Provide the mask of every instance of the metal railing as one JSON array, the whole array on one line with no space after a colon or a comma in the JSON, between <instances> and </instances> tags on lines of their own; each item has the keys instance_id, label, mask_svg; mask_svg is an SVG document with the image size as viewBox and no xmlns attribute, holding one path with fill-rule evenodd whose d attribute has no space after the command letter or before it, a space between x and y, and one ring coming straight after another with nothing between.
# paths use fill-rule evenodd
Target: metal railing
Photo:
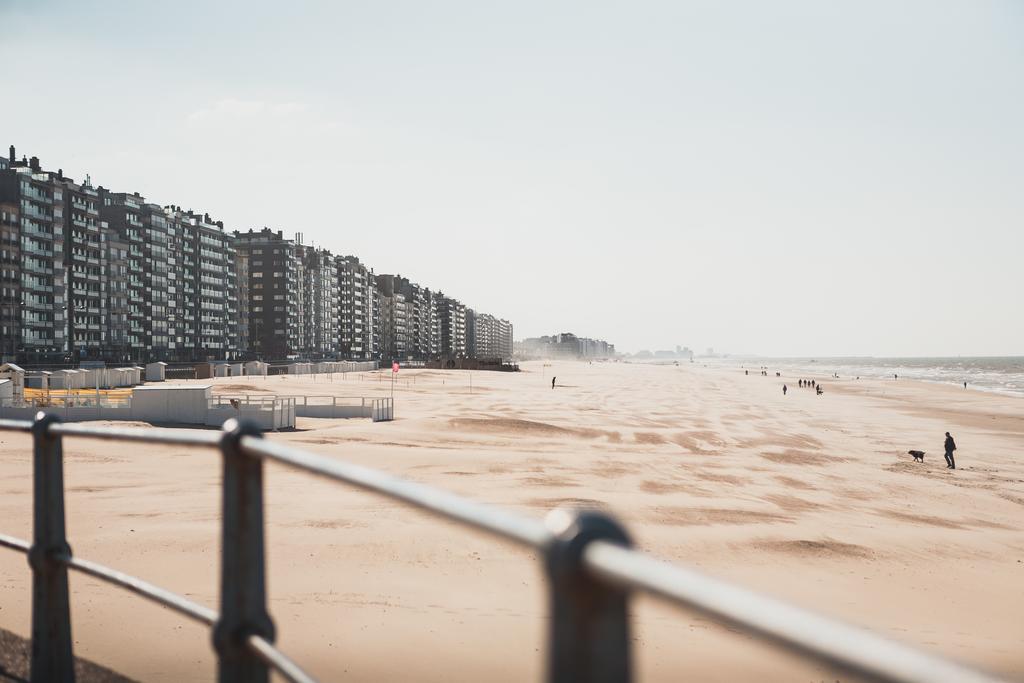
<instances>
[{"instance_id":1,"label":"metal railing","mask_svg":"<svg viewBox=\"0 0 1024 683\"><path fill-rule=\"evenodd\" d=\"M314 680L274 646L275 628L266 606L264 546L263 463L269 461L385 496L539 552L546 575L550 610L546 675L548 681L617 682L632 680L632 658L628 607L630 594L640 591L725 623L808 658L876 681L990 683L999 680L989 675L699 573L660 561L633 549L626 531L612 518L600 512L555 509L542 523L372 469L323 457L262 438L258 429L236 420L227 421L220 432L114 428L61 423L55 416L40 413L34 421L0 420L0 429L32 433L34 445L33 543L0 534L0 545L26 553L33 573L31 681L72 681L74 677L67 573L69 569L121 587L212 628L221 683L266 682L272 669L293 683L306 683ZM66 436L217 448L223 456L220 613L139 579L73 555L65 534L62 440Z\"/></svg>"}]
</instances>

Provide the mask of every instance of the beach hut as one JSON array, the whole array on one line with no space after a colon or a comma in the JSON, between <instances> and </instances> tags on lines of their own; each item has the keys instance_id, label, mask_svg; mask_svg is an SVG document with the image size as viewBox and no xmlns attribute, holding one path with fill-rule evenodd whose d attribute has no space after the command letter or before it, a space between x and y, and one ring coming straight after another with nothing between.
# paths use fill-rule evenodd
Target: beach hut
<instances>
[{"instance_id":1,"label":"beach hut","mask_svg":"<svg viewBox=\"0 0 1024 683\"><path fill-rule=\"evenodd\" d=\"M46 391L50 388L49 379L52 373L48 371L39 371L25 377L25 388L37 389L39 390Z\"/></svg>"},{"instance_id":2,"label":"beach hut","mask_svg":"<svg viewBox=\"0 0 1024 683\"><path fill-rule=\"evenodd\" d=\"M75 388L96 388L98 382L102 385L101 370L93 369L77 368L77 378L78 386Z\"/></svg>"},{"instance_id":3,"label":"beach hut","mask_svg":"<svg viewBox=\"0 0 1024 683\"><path fill-rule=\"evenodd\" d=\"M0 406L8 405L13 402L13 382L9 379L0 379Z\"/></svg>"},{"instance_id":4,"label":"beach hut","mask_svg":"<svg viewBox=\"0 0 1024 683\"><path fill-rule=\"evenodd\" d=\"M244 367L242 363L233 363L230 367L230 372L231 376L238 377L243 376L244 372Z\"/></svg>"},{"instance_id":5,"label":"beach hut","mask_svg":"<svg viewBox=\"0 0 1024 683\"><path fill-rule=\"evenodd\" d=\"M245 375L251 375L266 376L267 372L268 364L262 361L256 360L244 363Z\"/></svg>"},{"instance_id":6,"label":"beach hut","mask_svg":"<svg viewBox=\"0 0 1024 683\"><path fill-rule=\"evenodd\" d=\"M13 363L5 363L0 366L0 379L5 379L11 382L12 397L22 398L24 394L25 378L25 370Z\"/></svg>"},{"instance_id":7,"label":"beach hut","mask_svg":"<svg viewBox=\"0 0 1024 683\"><path fill-rule=\"evenodd\" d=\"M146 370L146 374L145 378L147 382L151 381L156 382L160 382L165 381L165 375L167 363L161 361L150 363L145 366Z\"/></svg>"},{"instance_id":8,"label":"beach hut","mask_svg":"<svg viewBox=\"0 0 1024 683\"><path fill-rule=\"evenodd\" d=\"M70 388L77 389L90 388L89 380L92 379L91 371L79 369L71 371L73 372L72 387Z\"/></svg>"},{"instance_id":9,"label":"beach hut","mask_svg":"<svg viewBox=\"0 0 1024 683\"><path fill-rule=\"evenodd\" d=\"M218 363L213 366L214 373L214 377L225 377L229 376L230 366L225 363Z\"/></svg>"},{"instance_id":10,"label":"beach hut","mask_svg":"<svg viewBox=\"0 0 1024 683\"><path fill-rule=\"evenodd\" d=\"M74 383L73 377L78 373L72 370L64 369L52 373L49 380L50 389L57 390L65 390L71 388Z\"/></svg>"}]
</instances>

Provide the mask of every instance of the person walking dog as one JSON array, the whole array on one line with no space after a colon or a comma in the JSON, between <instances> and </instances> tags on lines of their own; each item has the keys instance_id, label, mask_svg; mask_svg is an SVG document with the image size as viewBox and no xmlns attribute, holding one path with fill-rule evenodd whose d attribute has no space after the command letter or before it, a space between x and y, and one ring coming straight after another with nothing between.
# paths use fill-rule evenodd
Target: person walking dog
<instances>
[{"instance_id":1,"label":"person walking dog","mask_svg":"<svg viewBox=\"0 0 1024 683\"><path fill-rule=\"evenodd\" d=\"M957 448L954 440L950 433L946 431L945 436L944 451L945 449L945 459L947 463L947 468L952 469L956 469L954 457L954 452Z\"/></svg>"}]
</instances>

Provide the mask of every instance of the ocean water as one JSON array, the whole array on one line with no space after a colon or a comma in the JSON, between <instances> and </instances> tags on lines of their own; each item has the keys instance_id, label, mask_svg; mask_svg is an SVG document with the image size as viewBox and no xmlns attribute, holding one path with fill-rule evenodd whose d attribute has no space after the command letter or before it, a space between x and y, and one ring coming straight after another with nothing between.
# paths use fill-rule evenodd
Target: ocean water
<instances>
[{"instance_id":1,"label":"ocean water","mask_svg":"<svg viewBox=\"0 0 1024 683\"><path fill-rule=\"evenodd\" d=\"M855 377L876 378L891 378L896 374L903 378L962 386L966 380L969 388L1024 397L1024 356L1006 357L893 358L851 357L821 358L731 358L729 364L755 368L764 365L773 371L782 371L786 374L800 371L829 376L836 372L842 380Z\"/></svg>"}]
</instances>

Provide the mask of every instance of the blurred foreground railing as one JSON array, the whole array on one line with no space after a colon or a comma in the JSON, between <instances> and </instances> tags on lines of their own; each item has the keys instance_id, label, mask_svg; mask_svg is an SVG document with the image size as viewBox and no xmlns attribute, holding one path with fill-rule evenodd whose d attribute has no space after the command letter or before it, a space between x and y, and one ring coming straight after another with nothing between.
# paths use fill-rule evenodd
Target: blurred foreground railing
<instances>
[{"instance_id":1,"label":"blurred foreground railing","mask_svg":"<svg viewBox=\"0 0 1024 683\"><path fill-rule=\"evenodd\" d=\"M74 681L67 569L122 587L212 628L221 683L266 682L272 669L293 683L314 680L275 647L275 627L266 607L263 496L263 462L270 461L395 499L434 514L540 552L547 577L550 612L547 654L548 681L630 681L632 673L628 598L637 590L728 624L801 655L875 681L910 682L992 682L997 678L681 567L665 563L632 549L628 535L614 519L599 512L554 510L543 523L377 471L324 457L261 438L258 428L230 419L220 432L114 428L62 423L55 416L40 413L34 421L0 420L0 430L31 432L34 443L34 517L32 543L0 534L0 545L26 553L33 573L31 681ZM220 614L140 579L73 556L65 531L62 438L66 436L219 448L223 466Z\"/></svg>"}]
</instances>

